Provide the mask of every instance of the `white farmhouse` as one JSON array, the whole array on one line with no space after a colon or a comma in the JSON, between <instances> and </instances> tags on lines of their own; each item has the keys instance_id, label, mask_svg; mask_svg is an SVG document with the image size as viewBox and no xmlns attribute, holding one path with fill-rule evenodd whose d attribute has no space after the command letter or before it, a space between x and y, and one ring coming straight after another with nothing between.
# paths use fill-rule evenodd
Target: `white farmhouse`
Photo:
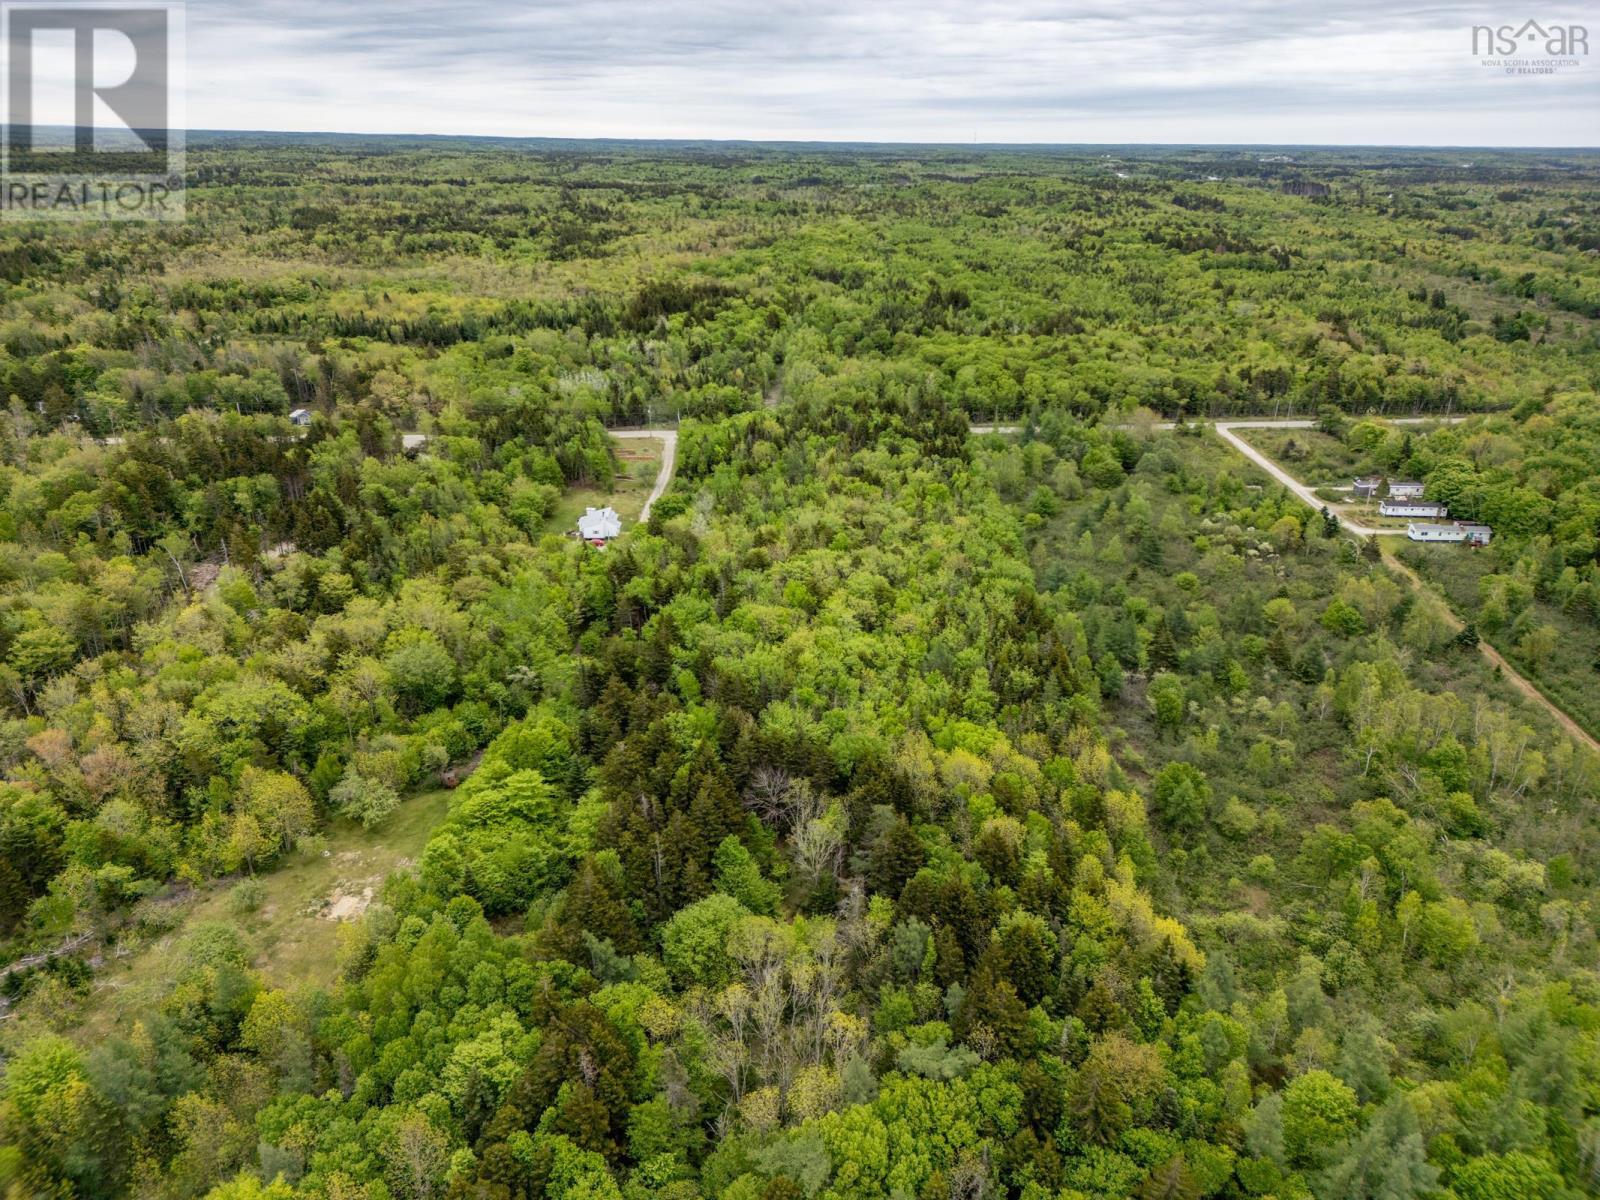
<instances>
[{"instance_id":1,"label":"white farmhouse","mask_svg":"<svg viewBox=\"0 0 1600 1200\"><path fill-rule=\"evenodd\" d=\"M1426 520L1441 520L1449 516L1447 506L1432 502L1393 499L1380 501L1379 514L1386 517L1420 518Z\"/></svg>"},{"instance_id":2,"label":"white farmhouse","mask_svg":"<svg viewBox=\"0 0 1600 1200\"><path fill-rule=\"evenodd\" d=\"M578 530L580 538L598 546L603 546L610 540L619 536L621 532L621 519L612 507L608 506L600 509L590 507L578 521Z\"/></svg>"},{"instance_id":3,"label":"white farmhouse","mask_svg":"<svg viewBox=\"0 0 1600 1200\"><path fill-rule=\"evenodd\" d=\"M1463 543L1473 545L1486 545L1491 541L1492 532L1489 526L1478 524L1459 522L1444 524L1413 521L1408 524L1407 535L1410 540L1424 542Z\"/></svg>"}]
</instances>

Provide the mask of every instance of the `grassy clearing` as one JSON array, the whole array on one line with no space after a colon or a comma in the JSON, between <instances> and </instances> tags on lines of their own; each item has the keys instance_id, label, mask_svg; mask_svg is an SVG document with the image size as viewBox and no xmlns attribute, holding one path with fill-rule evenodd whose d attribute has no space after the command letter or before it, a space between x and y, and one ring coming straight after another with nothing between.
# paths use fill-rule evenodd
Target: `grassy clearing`
<instances>
[{"instance_id":1,"label":"grassy clearing","mask_svg":"<svg viewBox=\"0 0 1600 1200\"><path fill-rule=\"evenodd\" d=\"M546 523L549 532L563 533L573 529L586 508L612 506L622 518L625 529L636 521L659 472L664 446L659 439L630 439L618 443L618 454L623 470L608 488L585 486L570 487L561 496Z\"/></svg>"},{"instance_id":2,"label":"grassy clearing","mask_svg":"<svg viewBox=\"0 0 1600 1200\"><path fill-rule=\"evenodd\" d=\"M1398 517L1387 517L1380 515L1378 501L1367 500L1352 502L1347 501L1336 506L1336 510L1343 517L1373 528L1404 531L1414 518Z\"/></svg>"},{"instance_id":3,"label":"grassy clearing","mask_svg":"<svg viewBox=\"0 0 1600 1200\"><path fill-rule=\"evenodd\" d=\"M302 985L327 986L336 980L341 920L332 915L335 910L347 920L359 915L390 873L414 860L447 810L448 790L412 795L382 826L370 831L342 822L329 828L320 847L295 853L280 869L259 876L266 898L257 911L241 915L230 896L233 880L200 890L165 912L167 931L128 957L108 959L96 975L82 1014L82 1034L90 1040L127 1027L139 1014L157 1007L182 969L185 935L202 924L216 921L236 927L244 936L253 954L253 964L270 984L291 989Z\"/></svg>"},{"instance_id":4,"label":"grassy clearing","mask_svg":"<svg viewBox=\"0 0 1600 1200\"><path fill-rule=\"evenodd\" d=\"M1408 289L1419 283L1429 289L1442 291L1448 303L1460 307L1474 324L1468 326L1466 333L1490 333L1495 316L1509 317L1525 310L1552 318L1552 325L1546 340L1583 343L1600 330L1600 321L1562 309L1540 296L1528 297L1510 295L1496 290L1493 284L1419 267L1409 262L1405 269L1385 268L1380 273L1398 287Z\"/></svg>"}]
</instances>

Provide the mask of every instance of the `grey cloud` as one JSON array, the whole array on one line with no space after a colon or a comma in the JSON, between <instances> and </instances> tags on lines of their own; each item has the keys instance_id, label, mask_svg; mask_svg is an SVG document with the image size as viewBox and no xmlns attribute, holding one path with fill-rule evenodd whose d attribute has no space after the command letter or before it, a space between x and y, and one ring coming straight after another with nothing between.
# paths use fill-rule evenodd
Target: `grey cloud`
<instances>
[{"instance_id":1,"label":"grey cloud","mask_svg":"<svg viewBox=\"0 0 1600 1200\"><path fill-rule=\"evenodd\" d=\"M748 4L722 0L440 4L211 0L190 7L191 121L196 126L636 136L948 138L950 119L981 119L1012 140L1164 140L1162 130L1215 130L1174 140L1280 140L1295 121L1358 122L1348 141L1482 141L1485 124L1514 139L1520 117L1539 136L1573 144L1590 141L1600 110L1600 61L1555 78L1506 80L1471 59L1471 25L1514 18L1432 4L1397 6L1373 0L1302 4L1239 0L1199 8L1179 0L1148 0L1127 4L970 0ZM249 60L256 82L247 96L235 90L241 60Z\"/></svg>"}]
</instances>

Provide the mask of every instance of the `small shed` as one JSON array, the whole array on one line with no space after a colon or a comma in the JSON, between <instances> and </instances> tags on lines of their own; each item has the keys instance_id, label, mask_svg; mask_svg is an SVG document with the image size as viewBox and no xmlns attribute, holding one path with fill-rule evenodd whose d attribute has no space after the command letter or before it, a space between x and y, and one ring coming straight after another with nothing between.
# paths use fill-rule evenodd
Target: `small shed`
<instances>
[{"instance_id":1,"label":"small shed","mask_svg":"<svg viewBox=\"0 0 1600 1200\"><path fill-rule=\"evenodd\" d=\"M312 422L312 413L307 409L302 407L291 410L289 414L289 418L292 424L299 427L308 427Z\"/></svg>"},{"instance_id":2,"label":"small shed","mask_svg":"<svg viewBox=\"0 0 1600 1200\"><path fill-rule=\"evenodd\" d=\"M1352 491L1358 498L1370 498L1377 495L1382 485L1382 476L1368 476L1353 479Z\"/></svg>"}]
</instances>

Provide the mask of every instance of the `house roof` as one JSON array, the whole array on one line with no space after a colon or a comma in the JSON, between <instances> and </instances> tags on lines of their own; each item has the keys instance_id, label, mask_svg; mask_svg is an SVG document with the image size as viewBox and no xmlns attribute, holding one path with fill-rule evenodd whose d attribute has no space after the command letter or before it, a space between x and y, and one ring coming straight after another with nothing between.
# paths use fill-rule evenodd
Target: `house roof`
<instances>
[{"instance_id":1,"label":"house roof","mask_svg":"<svg viewBox=\"0 0 1600 1200\"><path fill-rule=\"evenodd\" d=\"M1411 522L1408 526L1409 530L1429 532L1472 534L1470 533L1492 533L1491 527L1480 523L1460 522L1443 523Z\"/></svg>"},{"instance_id":2,"label":"house roof","mask_svg":"<svg viewBox=\"0 0 1600 1200\"><path fill-rule=\"evenodd\" d=\"M578 529L581 537L587 540L608 539L619 536L621 532L621 518L610 506L598 509L591 507L578 519Z\"/></svg>"}]
</instances>

